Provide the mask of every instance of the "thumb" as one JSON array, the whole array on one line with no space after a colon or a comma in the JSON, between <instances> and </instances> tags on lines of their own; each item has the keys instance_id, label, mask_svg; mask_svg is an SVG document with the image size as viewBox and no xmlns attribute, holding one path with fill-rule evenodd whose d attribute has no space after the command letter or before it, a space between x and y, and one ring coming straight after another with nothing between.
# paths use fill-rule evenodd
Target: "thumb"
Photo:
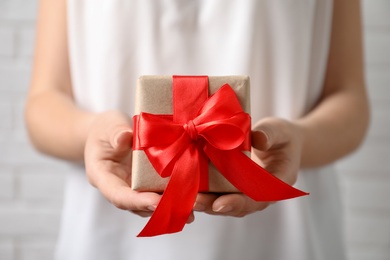
<instances>
[{"instance_id":1,"label":"thumb","mask_svg":"<svg viewBox=\"0 0 390 260\"><path fill-rule=\"evenodd\" d=\"M111 146L115 149L122 150L129 149L132 147L133 133L131 128L129 127L127 127L123 126L125 127L120 127L114 131L114 132L111 139Z\"/></svg>"},{"instance_id":2,"label":"thumb","mask_svg":"<svg viewBox=\"0 0 390 260\"><path fill-rule=\"evenodd\" d=\"M256 149L263 151L266 151L278 145L285 144L283 143L288 142L288 134L286 130L288 122L286 120L277 118L273 118L265 118L256 123L253 129L251 137L252 139L252 146Z\"/></svg>"},{"instance_id":3,"label":"thumb","mask_svg":"<svg viewBox=\"0 0 390 260\"><path fill-rule=\"evenodd\" d=\"M261 130L253 130L251 134L252 146L256 149L263 151L267 151L270 147L269 137L268 137L267 133Z\"/></svg>"}]
</instances>

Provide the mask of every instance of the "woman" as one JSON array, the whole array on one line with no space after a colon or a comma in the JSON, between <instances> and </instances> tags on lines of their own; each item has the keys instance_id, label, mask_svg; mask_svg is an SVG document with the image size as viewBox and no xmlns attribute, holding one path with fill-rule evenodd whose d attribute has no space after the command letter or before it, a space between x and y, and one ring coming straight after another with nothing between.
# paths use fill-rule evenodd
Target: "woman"
<instances>
[{"instance_id":1,"label":"woman","mask_svg":"<svg viewBox=\"0 0 390 260\"><path fill-rule=\"evenodd\" d=\"M66 184L64 209L56 259L216 259L344 259L343 239L341 229L342 214L336 178L331 163L356 149L361 142L367 129L369 114L363 72L359 1L284 1L280 0L212 1L136 1L40 0L36 50L32 80L26 108L26 120L32 142L40 151L75 163L74 173L69 176ZM138 76L147 74L225 75L242 74L251 76L251 95L253 128L252 141L254 159L279 178L311 193L308 197L275 203L256 202L241 194L217 195L199 193L193 210L201 212L191 216L184 231L177 234L146 239L134 238L146 221L138 216L150 216L158 203L161 195L149 192L139 193L130 188L130 162L132 131L130 120L133 110L134 85Z\"/></svg>"}]
</instances>

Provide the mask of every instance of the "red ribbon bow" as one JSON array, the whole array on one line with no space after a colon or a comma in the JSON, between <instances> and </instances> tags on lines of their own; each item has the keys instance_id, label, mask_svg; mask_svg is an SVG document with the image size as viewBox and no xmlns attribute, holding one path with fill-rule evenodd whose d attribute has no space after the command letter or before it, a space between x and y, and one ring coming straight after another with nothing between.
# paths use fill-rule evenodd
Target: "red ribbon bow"
<instances>
[{"instance_id":1,"label":"red ribbon bow","mask_svg":"<svg viewBox=\"0 0 390 260\"><path fill-rule=\"evenodd\" d=\"M250 132L250 116L243 111L235 94L229 85L225 84L213 95L207 98L208 77L184 77L174 76L174 102L174 116L143 113L134 117L135 135L135 149L142 149L158 173L163 177L171 177L156 209L149 221L138 236L152 236L181 231L191 213L198 191L207 190L208 158L213 163L223 176L239 190L256 201L276 201L306 195L303 191L298 190L276 178L250 159L242 152L245 141ZM206 86L206 100L203 98Z\"/></svg>"}]
</instances>

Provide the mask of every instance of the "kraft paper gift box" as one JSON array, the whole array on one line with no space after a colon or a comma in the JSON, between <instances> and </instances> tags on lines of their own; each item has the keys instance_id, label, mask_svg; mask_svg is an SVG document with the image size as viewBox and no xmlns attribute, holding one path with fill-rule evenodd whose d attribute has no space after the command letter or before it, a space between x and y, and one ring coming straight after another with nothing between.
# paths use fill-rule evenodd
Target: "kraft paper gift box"
<instances>
[{"instance_id":1,"label":"kraft paper gift box","mask_svg":"<svg viewBox=\"0 0 390 260\"><path fill-rule=\"evenodd\" d=\"M134 118L132 189L140 191L164 192L161 199L148 222L138 236L146 237L178 232L183 229L191 213L198 192L241 192L256 201L277 201L306 195L308 194L295 188L277 178L250 159L244 152L251 149L250 141L249 90L249 78L244 76L209 77L202 76L145 76L140 78L137 85L136 104L136 114ZM208 160L209 158L231 182L230 184Z\"/></svg>"},{"instance_id":2,"label":"kraft paper gift box","mask_svg":"<svg viewBox=\"0 0 390 260\"><path fill-rule=\"evenodd\" d=\"M153 114L164 115L172 115L173 111L172 76L141 76L137 82L135 104L135 115L145 112ZM143 150L133 150L132 167L132 180L131 184L133 189L139 191L146 191L163 192L170 178L163 178L157 173ZM250 82L248 76L209 76L209 95L214 94L219 88L225 84L229 84L236 94L242 108L246 113L250 114ZM209 163L208 180L208 184L209 192L238 192L237 188L228 182L211 163ZM246 154L248 155L251 153L247 151Z\"/></svg>"}]
</instances>

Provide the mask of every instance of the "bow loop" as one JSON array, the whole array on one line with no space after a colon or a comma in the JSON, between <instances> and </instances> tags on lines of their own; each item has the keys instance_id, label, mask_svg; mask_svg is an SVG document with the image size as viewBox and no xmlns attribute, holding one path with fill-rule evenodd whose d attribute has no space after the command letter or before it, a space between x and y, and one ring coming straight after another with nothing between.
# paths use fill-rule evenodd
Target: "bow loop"
<instances>
[{"instance_id":1,"label":"bow loop","mask_svg":"<svg viewBox=\"0 0 390 260\"><path fill-rule=\"evenodd\" d=\"M153 146L158 147L171 145L175 141L181 136L182 132L182 126L179 124L175 124L172 120L172 116L162 115L157 115L143 112L139 114L141 115L135 117L135 124L137 127L138 132L143 134L138 136L138 140L140 148L148 148ZM164 138L160 138L163 134ZM166 133L170 133L167 136Z\"/></svg>"},{"instance_id":2,"label":"bow loop","mask_svg":"<svg viewBox=\"0 0 390 260\"><path fill-rule=\"evenodd\" d=\"M238 148L245 140L248 135L250 120L250 118L248 114L242 112L228 118L205 123L200 125L196 127L198 129L199 135L203 137L207 142L205 142L209 144L220 150L230 150Z\"/></svg>"},{"instance_id":3,"label":"bow loop","mask_svg":"<svg viewBox=\"0 0 390 260\"><path fill-rule=\"evenodd\" d=\"M213 121L218 120L225 119L243 111L241 106L235 93L231 87L227 84L224 84L219 90L209 97L200 109L197 115L196 119L193 120L198 124L205 122Z\"/></svg>"}]
</instances>

